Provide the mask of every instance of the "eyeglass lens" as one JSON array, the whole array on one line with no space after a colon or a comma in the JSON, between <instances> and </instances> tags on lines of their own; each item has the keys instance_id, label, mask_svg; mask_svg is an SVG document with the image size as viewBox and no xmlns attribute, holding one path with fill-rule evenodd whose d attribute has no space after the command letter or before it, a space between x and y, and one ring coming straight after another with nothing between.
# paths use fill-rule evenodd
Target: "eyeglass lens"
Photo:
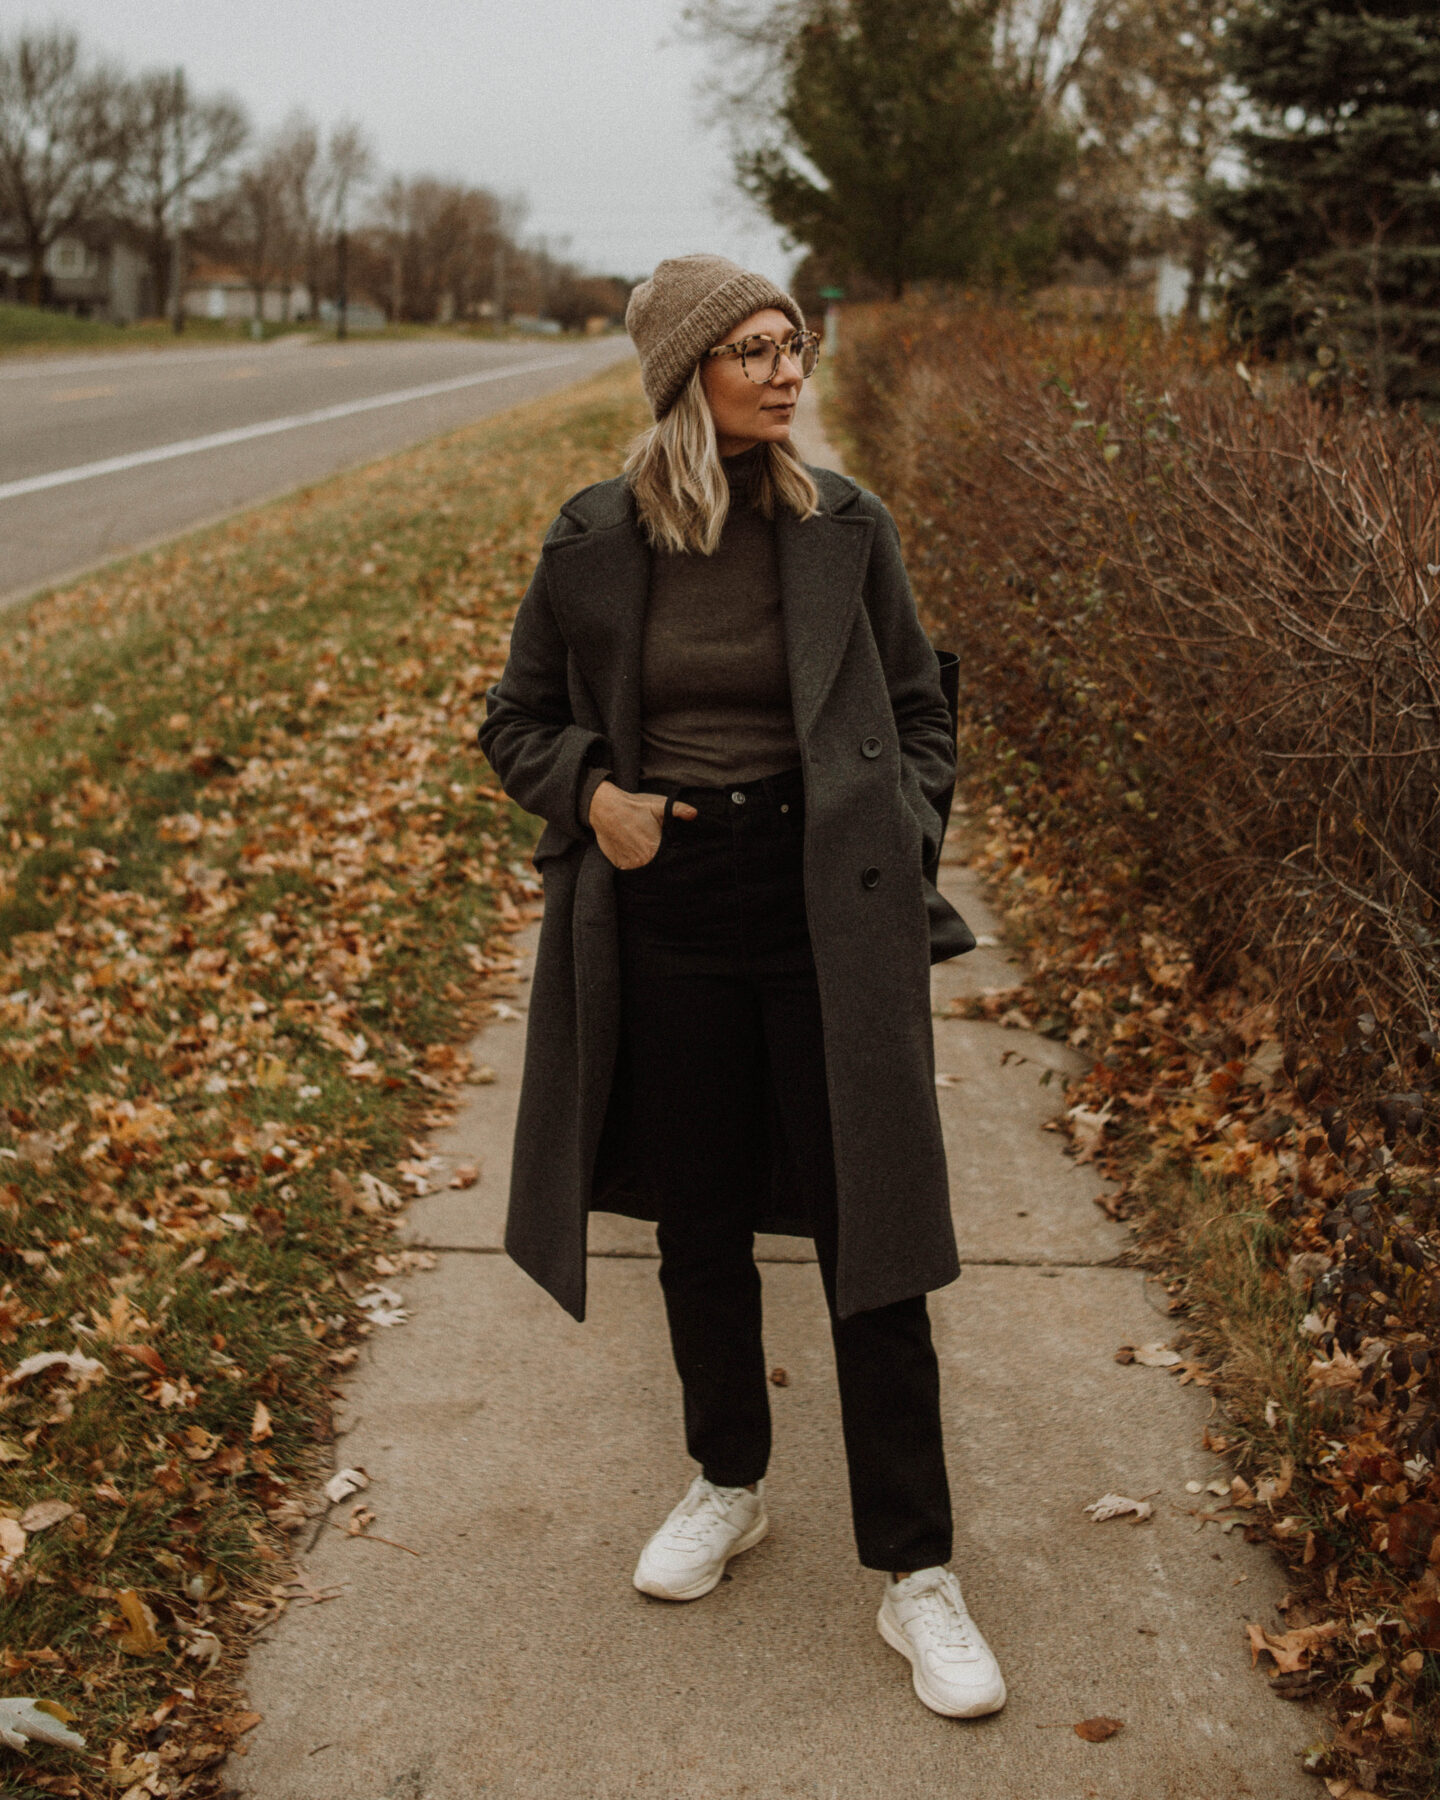
<instances>
[{"instance_id":1,"label":"eyeglass lens","mask_svg":"<svg viewBox=\"0 0 1440 1800\"><path fill-rule=\"evenodd\" d=\"M743 371L751 380L763 385L773 379L778 369L782 349L799 365L802 378L807 378L812 374L818 359L818 343L812 334L798 334L781 346L759 336L746 340L741 358Z\"/></svg>"}]
</instances>

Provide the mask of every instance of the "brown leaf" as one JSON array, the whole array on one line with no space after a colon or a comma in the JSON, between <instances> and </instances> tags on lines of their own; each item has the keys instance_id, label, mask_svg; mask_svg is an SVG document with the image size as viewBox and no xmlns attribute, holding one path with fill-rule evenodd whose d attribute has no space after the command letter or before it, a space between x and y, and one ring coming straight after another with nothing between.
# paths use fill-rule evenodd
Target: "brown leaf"
<instances>
[{"instance_id":1,"label":"brown leaf","mask_svg":"<svg viewBox=\"0 0 1440 1800\"><path fill-rule=\"evenodd\" d=\"M21 1515L19 1522L22 1529L28 1533L34 1534L43 1531L75 1514L76 1510L74 1506L64 1501L53 1498L32 1503Z\"/></svg>"},{"instance_id":2,"label":"brown leaf","mask_svg":"<svg viewBox=\"0 0 1440 1800\"><path fill-rule=\"evenodd\" d=\"M1426 1560L1440 1530L1440 1506L1424 1501L1412 1501L1397 1508L1388 1518L1387 1555L1399 1569L1405 1570L1416 1560Z\"/></svg>"},{"instance_id":3,"label":"brown leaf","mask_svg":"<svg viewBox=\"0 0 1440 1800\"><path fill-rule=\"evenodd\" d=\"M787 1371L782 1367L777 1367L770 1372L769 1379L772 1385L781 1388L787 1387L790 1383L790 1378Z\"/></svg>"},{"instance_id":4,"label":"brown leaf","mask_svg":"<svg viewBox=\"0 0 1440 1800\"><path fill-rule=\"evenodd\" d=\"M15 1519L0 1516L0 1575L8 1572L25 1551L27 1535Z\"/></svg>"},{"instance_id":5,"label":"brown leaf","mask_svg":"<svg viewBox=\"0 0 1440 1800\"><path fill-rule=\"evenodd\" d=\"M1274 1659L1278 1670L1283 1673L1292 1673L1305 1667L1311 1654L1321 1645L1337 1636L1341 1629L1340 1621L1332 1619L1316 1625L1296 1628L1281 1635L1272 1635L1254 1622L1247 1623L1246 1629L1252 1653L1252 1669L1256 1664L1261 1653L1268 1650Z\"/></svg>"},{"instance_id":6,"label":"brown leaf","mask_svg":"<svg viewBox=\"0 0 1440 1800\"><path fill-rule=\"evenodd\" d=\"M1256 1485L1255 1498L1259 1503L1272 1507L1274 1502L1287 1496L1291 1488L1295 1471L1293 1458L1288 1455L1282 1458L1281 1469L1279 1475L1263 1477Z\"/></svg>"},{"instance_id":7,"label":"brown leaf","mask_svg":"<svg viewBox=\"0 0 1440 1800\"><path fill-rule=\"evenodd\" d=\"M354 1185L346 1174L337 1168L332 1167L328 1178L329 1184L339 1203L342 1217L348 1217L359 1209L360 1201L358 1193Z\"/></svg>"},{"instance_id":8,"label":"brown leaf","mask_svg":"<svg viewBox=\"0 0 1440 1800\"><path fill-rule=\"evenodd\" d=\"M217 1729L230 1737L237 1737L250 1731L263 1720L264 1715L257 1712L246 1711L228 1716L219 1722Z\"/></svg>"},{"instance_id":9,"label":"brown leaf","mask_svg":"<svg viewBox=\"0 0 1440 1800\"><path fill-rule=\"evenodd\" d=\"M273 1437L273 1428L269 1411L263 1401L257 1401L255 1408L250 1434L252 1441L260 1442Z\"/></svg>"},{"instance_id":10,"label":"brown leaf","mask_svg":"<svg viewBox=\"0 0 1440 1800\"><path fill-rule=\"evenodd\" d=\"M449 1188L463 1190L473 1187L479 1180L480 1170L477 1164L460 1164L454 1169L449 1184Z\"/></svg>"},{"instance_id":11,"label":"brown leaf","mask_svg":"<svg viewBox=\"0 0 1440 1800\"><path fill-rule=\"evenodd\" d=\"M118 1641L121 1650L133 1655L149 1655L163 1652L166 1640L158 1633L156 1616L133 1588L118 1590L115 1597L129 1628L120 1634Z\"/></svg>"},{"instance_id":12,"label":"brown leaf","mask_svg":"<svg viewBox=\"0 0 1440 1800\"><path fill-rule=\"evenodd\" d=\"M1102 1715L1086 1719L1076 1724L1073 1728L1077 1735L1088 1742L1096 1743L1104 1741L1123 1729L1124 1721Z\"/></svg>"},{"instance_id":13,"label":"brown leaf","mask_svg":"<svg viewBox=\"0 0 1440 1800\"><path fill-rule=\"evenodd\" d=\"M146 1345L125 1343L115 1345L116 1351L141 1363L156 1375L163 1378L169 1374L162 1357L150 1346Z\"/></svg>"}]
</instances>

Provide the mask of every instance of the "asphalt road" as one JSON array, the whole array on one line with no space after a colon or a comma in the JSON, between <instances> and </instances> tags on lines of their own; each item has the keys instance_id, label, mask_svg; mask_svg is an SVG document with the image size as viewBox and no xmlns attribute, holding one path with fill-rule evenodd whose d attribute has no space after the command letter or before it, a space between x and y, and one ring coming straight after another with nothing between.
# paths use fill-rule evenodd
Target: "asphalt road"
<instances>
[{"instance_id":1,"label":"asphalt road","mask_svg":"<svg viewBox=\"0 0 1440 1800\"><path fill-rule=\"evenodd\" d=\"M266 346L0 361L0 604L200 524L559 388L633 353L626 338L493 343L422 340L341 344L286 338Z\"/></svg>"}]
</instances>

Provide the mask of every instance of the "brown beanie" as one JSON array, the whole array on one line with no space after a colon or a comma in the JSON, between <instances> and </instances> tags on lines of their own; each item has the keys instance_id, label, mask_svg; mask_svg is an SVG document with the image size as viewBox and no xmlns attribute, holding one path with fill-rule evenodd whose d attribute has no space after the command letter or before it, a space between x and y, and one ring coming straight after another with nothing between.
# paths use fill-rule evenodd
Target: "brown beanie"
<instances>
[{"instance_id":1,"label":"brown beanie","mask_svg":"<svg viewBox=\"0 0 1440 1800\"><path fill-rule=\"evenodd\" d=\"M795 300L762 275L747 271L722 256L695 254L662 260L651 277L632 290L624 321L639 354L643 386L657 420L665 414L679 396L702 353L752 313L771 307L784 311L799 331L805 328L804 315Z\"/></svg>"}]
</instances>

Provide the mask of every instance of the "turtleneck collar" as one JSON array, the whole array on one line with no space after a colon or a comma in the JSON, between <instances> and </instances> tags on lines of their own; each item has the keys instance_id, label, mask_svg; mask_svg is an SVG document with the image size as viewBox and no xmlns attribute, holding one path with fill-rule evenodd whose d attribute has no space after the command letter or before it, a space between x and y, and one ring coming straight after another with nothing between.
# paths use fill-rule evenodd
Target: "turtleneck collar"
<instances>
[{"instance_id":1,"label":"turtleneck collar","mask_svg":"<svg viewBox=\"0 0 1440 1800\"><path fill-rule=\"evenodd\" d=\"M761 440L739 454L721 458L733 501L742 502L749 498L766 457L767 445Z\"/></svg>"}]
</instances>

